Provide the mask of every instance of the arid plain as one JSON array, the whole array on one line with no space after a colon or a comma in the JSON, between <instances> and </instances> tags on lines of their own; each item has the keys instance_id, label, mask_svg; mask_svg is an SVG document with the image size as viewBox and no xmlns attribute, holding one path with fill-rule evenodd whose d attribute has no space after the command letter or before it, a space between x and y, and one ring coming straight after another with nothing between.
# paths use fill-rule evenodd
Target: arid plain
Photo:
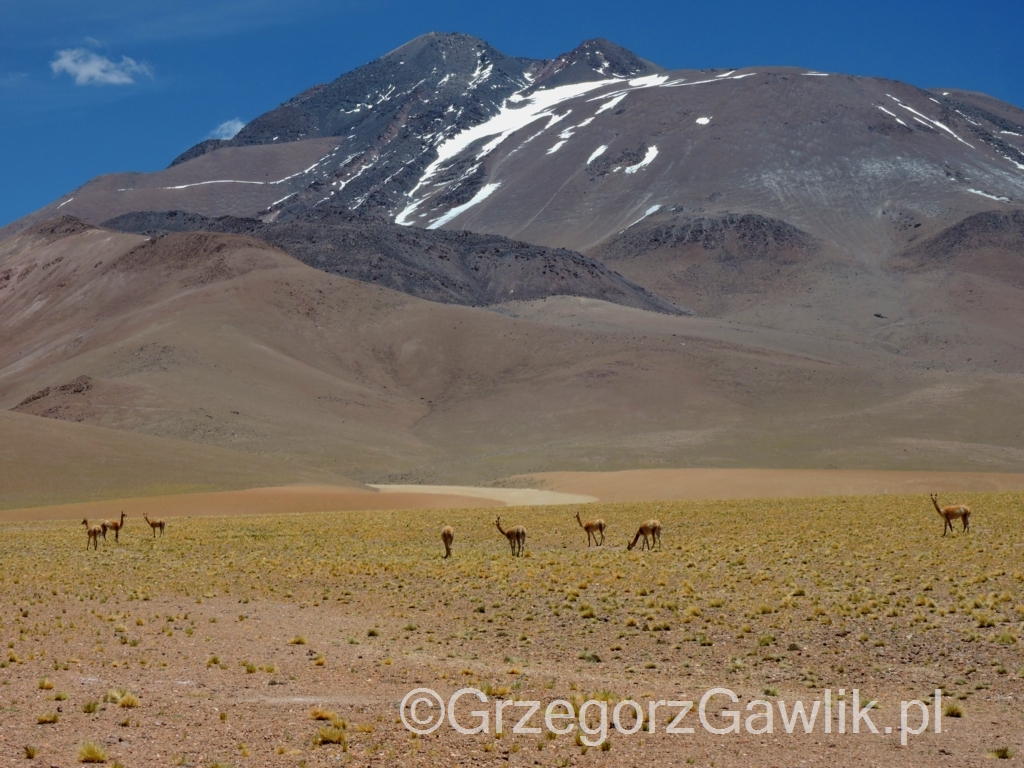
<instances>
[{"instance_id":1,"label":"arid plain","mask_svg":"<svg viewBox=\"0 0 1024 768\"><path fill-rule=\"evenodd\" d=\"M0 672L4 761L70 766L87 740L120 765L789 765L793 764L970 765L1022 749L1019 699L1024 693L1021 495L1020 396L1012 345L993 339L1008 370L973 371L933 344L915 358L887 351L871 339L837 338L714 318L672 317L569 296L483 308L439 305L313 270L264 244L233 235L171 235L156 242L70 223L71 232L29 232L6 242L2 351L0 472L5 655ZM398 701L421 684L448 694L468 684L501 699L685 700L722 685L742 699L809 703L841 688L878 701L878 728L898 726L900 703L943 691L943 733L921 734L902 748L895 734L786 733L777 711L773 735L670 735L656 716L655 733L611 730L603 748L538 734L461 735L448 728L415 740L398 721ZM972 506L971 530L945 536L927 493ZM126 527L89 551L83 520L115 519L124 510ZM626 549L638 525L652 517L663 525L661 550ZM527 528L526 556L514 559L493 520ZM589 548L575 512L607 522L605 546ZM443 560L442 526L455 530L454 555ZM153 536L143 516L167 521L164 536Z\"/></svg>"},{"instance_id":2,"label":"arid plain","mask_svg":"<svg viewBox=\"0 0 1024 768\"><path fill-rule=\"evenodd\" d=\"M157 172L101 175L0 231L0 558L0 763L43 766L456 766L474 765L609 766L980 765L1021 759L1024 685L1024 259L1024 111L985 95L791 67L669 71L607 40L591 39L550 61L508 56L470 35L428 33L250 120L233 138L203 140ZM400 701L418 687L479 690L490 727L469 735L448 726L418 737L403 725ZM520 704L558 700L587 714L566 734L512 727ZM672 734L678 702L694 702L692 710ZM479 718L460 704L454 713L466 725ZM604 710L615 723L593 739Z\"/></svg>"},{"instance_id":3,"label":"arid plain","mask_svg":"<svg viewBox=\"0 0 1024 768\"><path fill-rule=\"evenodd\" d=\"M72 765L90 740L110 764L133 765L689 765L981 765L1022 748L1019 700L1024 693L1021 492L958 494L973 510L970 532L942 536L942 522L924 494L790 499L678 501L486 508L350 511L223 517L173 517L160 537L136 514L91 552L78 519L3 523L4 654L0 679L4 715L0 730L6 764ZM656 710L653 728L629 735L612 727L600 745L589 748L571 735L515 734L507 719L501 735L490 734L461 735L447 725L429 736L413 737L399 721L398 703L408 691L425 685L447 697L462 686L480 689L493 699L603 701L695 700L714 686L733 690L740 703L717 699L707 718L713 727L729 726L717 710L766 699L775 710L773 733L712 735L690 714L691 735L665 734L672 711ZM811 733L787 731L776 707L823 700L827 688L833 698L832 734L825 734L822 714ZM918 700L932 708L935 689L941 690L942 727L899 742L900 702ZM838 705L851 703L854 688L880 733L839 733ZM626 548L640 521L657 516L663 528L660 550ZM528 531L524 557L514 558L494 524L495 515ZM605 546L590 548L575 513L606 521ZM444 524L456 531L452 558L445 561L439 533ZM476 723L466 708L458 710L464 724Z\"/></svg>"}]
</instances>

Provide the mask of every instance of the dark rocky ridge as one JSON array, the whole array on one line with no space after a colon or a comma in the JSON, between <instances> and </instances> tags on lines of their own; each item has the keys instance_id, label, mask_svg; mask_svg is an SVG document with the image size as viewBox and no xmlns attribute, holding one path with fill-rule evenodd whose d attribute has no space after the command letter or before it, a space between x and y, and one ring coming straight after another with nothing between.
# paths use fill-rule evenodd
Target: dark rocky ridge
<instances>
[{"instance_id":1,"label":"dark rocky ridge","mask_svg":"<svg viewBox=\"0 0 1024 768\"><path fill-rule=\"evenodd\" d=\"M934 270L944 270L978 275L1024 289L1024 210L1007 211L987 211L970 216L889 260L886 265L889 271L899 273L919 273Z\"/></svg>"},{"instance_id":2,"label":"dark rocky ridge","mask_svg":"<svg viewBox=\"0 0 1024 768\"><path fill-rule=\"evenodd\" d=\"M605 258L616 260L639 258L652 251L698 244L703 250L717 252L721 261L778 261L791 264L798 252L815 253L819 247L816 238L786 222L753 214L727 214L720 216L678 216L669 222L628 229L600 249Z\"/></svg>"},{"instance_id":3,"label":"dark rocky ridge","mask_svg":"<svg viewBox=\"0 0 1024 768\"><path fill-rule=\"evenodd\" d=\"M154 235L170 232L217 232L250 235L284 251L315 269L395 289L427 300L466 305L490 305L513 300L528 300L557 295L581 296L663 313L684 315L685 311L635 284L595 260L569 250L545 248L498 236L459 231L428 230L398 226L376 217L327 210L307 212L278 222L265 223L258 220L232 217L213 219L182 211L130 213L105 222L102 226L118 231Z\"/></svg>"},{"instance_id":4,"label":"dark rocky ridge","mask_svg":"<svg viewBox=\"0 0 1024 768\"><path fill-rule=\"evenodd\" d=\"M806 287L807 272L821 269L829 263L827 257L822 258L823 244L815 237L783 221L753 214L698 215L671 210L629 228L594 251L595 256L639 283L702 314L716 315L750 301L777 301L795 288Z\"/></svg>"}]
</instances>

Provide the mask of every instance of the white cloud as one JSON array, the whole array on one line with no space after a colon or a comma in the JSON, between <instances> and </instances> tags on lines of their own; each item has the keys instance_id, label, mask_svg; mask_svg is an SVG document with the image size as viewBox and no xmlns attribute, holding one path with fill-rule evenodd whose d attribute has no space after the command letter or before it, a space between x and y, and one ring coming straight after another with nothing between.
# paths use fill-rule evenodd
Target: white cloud
<instances>
[{"instance_id":1,"label":"white cloud","mask_svg":"<svg viewBox=\"0 0 1024 768\"><path fill-rule=\"evenodd\" d=\"M65 72L74 78L76 85L96 85L111 84L120 85L134 83L136 75L153 76L150 68L144 63L140 63L123 55L120 62L115 62L105 57L83 48L59 50L56 59L51 62L51 69L56 74Z\"/></svg>"},{"instance_id":2,"label":"white cloud","mask_svg":"<svg viewBox=\"0 0 1024 768\"><path fill-rule=\"evenodd\" d=\"M218 126L210 133L208 138L226 140L232 138L244 127L245 123L237 118L225 121Z\"/></svg>"}]
</instances>

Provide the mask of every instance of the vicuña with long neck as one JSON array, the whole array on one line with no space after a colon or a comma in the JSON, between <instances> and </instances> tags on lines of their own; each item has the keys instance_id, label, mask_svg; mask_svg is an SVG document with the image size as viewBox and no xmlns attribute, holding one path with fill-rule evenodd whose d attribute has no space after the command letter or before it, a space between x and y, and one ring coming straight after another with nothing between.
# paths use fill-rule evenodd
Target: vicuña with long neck
<instances>
[{"instance_id":1,"label":"vicu\u00f1a with long neck","mask_svg":"<svg viewBox=\"0 0 1024 768\"><path fill-rule=\"evenodd\" d=\"M575 516L578 523L587 532L588 547L591 546L592 538L595 545L599 546L603 545L605 538L605 523L603 519L596 519L583 522L578 511ZM597 538L599 533L600 539Z\"/></svg>"},{"instance_id":2,"label":"vicu\u00f1a with long neck","mask_svg":"<svg viewBox=\"0 0 1024 768\"><path fill-rule=\"evenodd\" d=\"M937 512L944 520L944 525L943 536L946 536L947 530L952 533L953 529L952 521L959 518L962 522L963 532L969 531L970 525L969 520L971 513L970 508L963 504L958 504L940 507L936 494L931 494L930 498Z\"/></svg>"},{"instance_id":3,"label":"vicu\u00f1a with long neck","mask_svg":"<svg viewBox=\"0 0 1024 768\"><path fill-rule=\"evenodd\" d=\"M499 532L507 538L509 542L513 556L521 556L526 539L526 529L522 526L515 526L506 530L502 528L499 515L495 522Z\"/></svg>"},{"instance_id":4,"label":"vicu\u00f1a with long neck","mask_svg":"<svg viewBox=\"0 0 1024 768\"><path fill-rule=\"evenodd\" d=\"M150 526L155 538L157 529L159 529L161 537L163 535L165 526L165 521L161 519L150 520L147 515L144 514L144 519Z\"/></svg>"},{"instance_id":5,"label":"vicu\u00f1a with long neck","mask_svg":"<svg viewBox=\"0 0 1024 768\"><path fill-rule=\"evenodd\" d=\"M103 535L105 540L107 530L115 532L115 540L119 542L119 531L123 528L126 515L124 511L121 511L120 520L107 520L102 523L103 529Z\"/></svg>"},{"instance_id":6,"label":"vicu\u00f1a with long neck","mask_svg":"<svg viewBox=\"0 0 1024 768\"><path fill-rule=\"evenodd\" d=\"M658 520L652 519L643 523L639 528L633 540L626 548L631 551L636 545L641 536L643 537L643 542L640 549L653 549L654 543L660 548L661 544L661 532L662 528L661 524Z\"/></svg>"},{"instance_id":7,"label":"vicu\u00f1a with long neck","mask_svg":"<svg viewBox=\"0 0 1024 768\"><path fill-rule=\"evenodd\" d=\"M87 519L83 519L82 524L86 529L88 537L87 544L87 550L92 545L94 545L94 549L98 549L98 545L99 539L103 532L103 529L101 524L90 526Z\"/></svg>"}]
</instances>

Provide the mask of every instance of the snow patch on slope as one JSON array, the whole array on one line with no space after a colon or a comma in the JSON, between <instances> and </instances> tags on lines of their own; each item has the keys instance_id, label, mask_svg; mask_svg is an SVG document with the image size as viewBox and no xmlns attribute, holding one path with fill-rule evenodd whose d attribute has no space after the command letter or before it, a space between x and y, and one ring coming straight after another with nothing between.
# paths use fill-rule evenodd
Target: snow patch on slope
<instances>
[{"instance_id":1,"label":"snow patch on slope","mask_svg":"<svg viewBox=\"0 0 1024 768\"><path fill-rule=\"evenodd\" d=\"M624 92L615 96L609 100L597 110L596 109L595 115L612 109L616 106L626 97L627 93Z\"/></svg>"},{"instance_id":2,"label":"snow patch on slope","mask_svg":"<svg viewBox=\"0 0 1024 768\"><path fill-rule=\"evenodd\" d=\"M667 75L655 74L629 80L628 84L633 87L649 87L663 84L669 80Z\"/></svg>"},{"instance_id":3,"label":"snow patch on slope","mask_svg":"<svg viewBox=\"0 0 1024 768\"><path fill-rule=\"evenodd\" d=\"M661 209L661 204L655 204L647 209L642 216L619 232L618 234L621 234L633 226L639 223L649 216Z\"/></svg>"},{"instance_id":4,"label":"snow patch on slope","mask_svg":"<svg viewBox=\"0 0 1024 768\"><path fill-rule=\"evenodd\" d=\"M396 223L407 226L413 223L410 218L425 198L416 199L416 193L432 180L445 164L476 141L490 137L495 137L485 148L484 154L494 150L510 135L540 118L549 117L548 127L570 114L557 115L553 110L558 104L618 81L614 80L604 80L562 86L539 90L527 96L516 94L510 97L495 116L484 122L461 131L437 146L437 157L425 170L418 183L408 195L411 202L394 218ZM441 226L435 222L431 226Z\"/></svg>"},{"instance_id":5,"label":"snow patch on slope","mask_svg":"<svg viewBox=\"0 0 1024 768\"><path fill-rule=\"evenodd\" d=\"M958 141L972 148L973 150L974 146L962 139L948 127L942 123L932 119L904 104L898 99L890 94L885 94L890 98L894 100L898 105L915 115L917 120L928 127L932 126L937 127L953 136Z\"/></svg>"},{"instance_id":6,"label":"snow patch on slope","mask_svg":"<svg viewBox=\"0 0 1024 768\"><path fill-rule=\"evenodd\" d=\"M1010 198L999 196L992 195L976 189L970 188L966 191L994 200L999 201L1010 202Z\"/></svg>"},{"instance_id":7,"label":"snow patch on slope","mask_svg":"<svg viewBox=\"0 0 1024 768\"><path fill-rule=\"evenodd\" d=\"M486 185L468 202L454 208L428 225L427 229L436 229L453 219L465 211L481 202L491 195L496 189L500 187L500 183L492 183Z\"/></svg>"},{"instance_id":8,"label":"snow patch on slope","mask_svg":"<svg viewBox=\"0 0 1024 768\"><path fill-rule=\"evenodd\" d=\"M624 172L628 174L633 174L647 166L655 159L658 154L658 150L657 146L651 146L647 151L644 158L638 164L624 168Z\"/></svg>"},{"instance_id":9,"label":"snow patch on slope","mask_svg":"<svg viewBox=\"0 0 1024 768\"><path fill-rule=\"evenodd\" d=\"M587 166L608 149L607 145L602 145L595 150L590 156L587 161Z\"/></svg>"},{"instance_id":10,"label":"snow patch on slope","mask_svg":"<svg viewBox=\"0 0 1024 768\"><path fill-rule=\"evenodd\" d=\"M875 105L882 111L886 114L894 118L897 122L906 127L910 127L906 123L899 118L896 114L888 110L884 107L880 105Z\"/></svg>"}]
</instances>

